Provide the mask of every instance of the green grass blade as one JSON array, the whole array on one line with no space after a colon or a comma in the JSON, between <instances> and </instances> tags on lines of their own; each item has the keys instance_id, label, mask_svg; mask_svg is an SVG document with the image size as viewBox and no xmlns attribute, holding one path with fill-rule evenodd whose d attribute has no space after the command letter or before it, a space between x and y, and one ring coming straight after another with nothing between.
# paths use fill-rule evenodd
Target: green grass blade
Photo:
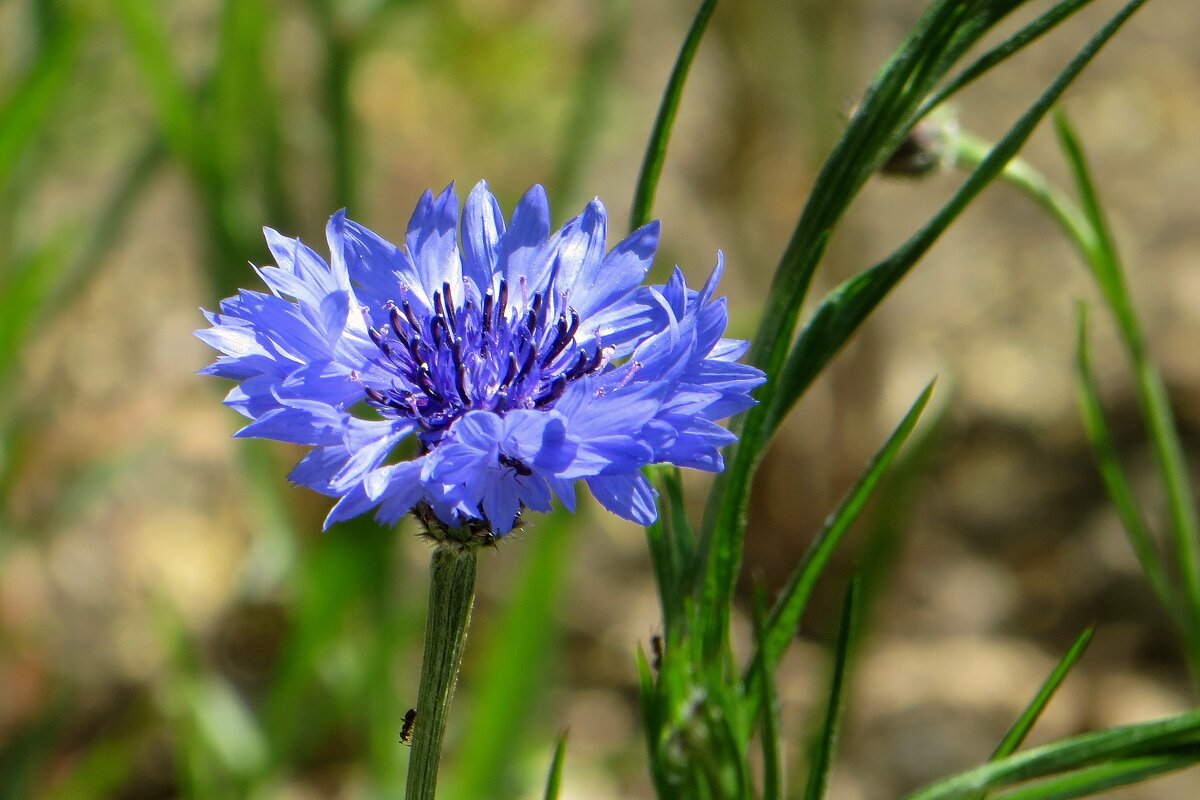
<instances>
[{"instance_id":1,"label":"green grass blade","mask_svg":"<svg viewBox=\"0 0 1200 800\"><path fill-rule=\"evenodd\" d=\"M655 469L661 479L665 502L658 519L645 529L662 611L664 634L667 638L683 617L685 596L691 584L694 564L695 535L687 516L681 485L676 467Z\"/></svg>"},{"instance_id":2,"label":"green grass blade","mask_svg":"<svg viewBox=\"0 0 1200 800\"><path fill-rule=\"evenodd\" d=\"M165 137L178 158L189 167L195 169L199 166L202 150L197 140L199 133L197 126L198 116L195 100L172 56L173 47L167 36L159 5L138 0L116 0L112 5L117 21L121 24L142 79L149 92Z\"/></svg>"},{"instance_id":3,"label":"green grass blade","mask_svg":"<svg viewBox=\"0 0 1200 800\"><path fill-rule=\"evenodd\" d=\"M557 800L560 791L562 772L568 735L565 730L562 735L558 738L548 775L546 787L544 794L544 800Z\"/></svg>"},{"instance_id":4,"label":"green grass blade","mask_svg":"<svg viewBox=\"0 0 1200 800\"><path fill-rule=\"evenodd\" d=\"M1144 781L1162 774L1186 768L1200 760L1200 753L1193 751L1178 755L1172 754L1124 759L1095 767L1088 768L999 795L995 800L1062 800L1095 795L1106 790Z\"/></svg>"},{"instance_id":5,"label":"green grass blade","mask_svg":"<svg viewBox=\"0 0 1200 800\"><path fill-rule=\"evenodd\" d=\"M1102 407L1092 368L1088 343L1086 308L1081 305L1078 309L1076 359L1078 397L1085 430L1103 482L1141 567L1156 595L1178 624L1182 624L1173 588L1167 573L1161 552L1142 514L1120 461Z\"/></svg>"},{"instance_id":6,"label":"green grass blade","mask_svg":"<svg viewBox=\"0 0 1200 800\"><path fill-rule=\"evenodd\" d=\"M805 800L821 800L825 797L843 710L845 703L846 678L849 665L851 647L854 639L857 620L857 609L860 589L858 579L854 578L847 589L834 659L831 685L825 718L811 749L810 769L804 796Z\"/></svg>"},{"instance_id":7,"label":"green grass blade","mask_svg":"<svg viewBox=\"0 0 1200 800\"><path fill-rule=\"evenodd\" d=\"M1089 5L1093 0L1063 0L1011 35L998 45L994 46L957 74L922 103L916 115L918 119L1001 63L1041 37L1085 6Z\"/></svg>"},{"instance_id":8,"label":"green grass blade","mask_svg":"<svg viewBox=\"0 0 1200 800\"><path fill-rule=\"evenodd\" d=\"M49 39L39 51L36 59L21 81L9 91L7 101L0 110L0 185L4 184L24 149L45 127L45 121L63 94L69 82L84 30L81 22L73 21L54 26ZM74 15L82 18L88 15Z\"/></svg>"},{"instance_id":9,"label":"green grass blade","mask_svg":"<svg viewBox=\"0 0 1200 800\"><path fill-rule=\"evenodd\" d=\"M666 87L647 146L635 191L630 214L630 229L636 229L649 221L657 187L665 159L671 131L691 65L701 40L717 4L717 0L702 0L681 48Z\"/></svg>"},{"instance_id":10,"label":"green grass blade","mask_svg":"<svg viewBox=\"0 0 1200 800\"><path fill-rule=\"evenodd\" d=\"M779 377L778 386L768 403L766 430L772 432L812 381L874 309L975 197L998 176L1008 162L1023 145L1040 121L1079 74L1145 0L1131 0L1098 32L1091 38L1034 103L1007 132L936 215L887 259L842 284L825 299L803 331L791 351Z\"/></svg>"},{"instance_id":11,"label":"green grass blade","mask_svg":"<svg viewBox=\"0 0 1200 800\"><path fill-rule=\"evenodd\" d=\"M598 29L589 43L572 101L572 107L564 133L562 148L550 186L550 208L560 208L574 204L585 163L594 149L598 137L605 129L605 123L611 116L608 110L608 98L616 67L623 52L629 21L629 3L625 0L609 0L598 4L597 13L600 17Z\"/></svg>"},{"instance_id":12,"label":"green grass blade","mask_svg":"<svg viewBox=\"0 0 1200 800\"><path fill-rule=\"evenodd\" d=\"M917 119L912 115L956 60L1000 18L1019 3L965 3L958 0L943 0L932 4L870 86L859 107L822 168L774 276L748 360L777 377L788 358L801 309L832 230L857 192L892 153ZM741 441L727 452L727 470L717 478L707 506L698 551L702 569L698 570L705 626L703 633L706 651L712 656L719 652L728 634L728 606L741 560L742 539L752 477L778 419L797 398L771 380L755 393L761 404L733 423ZM1055 81L1051 91L1056 97L1114 30L1107 29L1079 55L1083 62L1068 67L1068 76ZM826 342L830 356L842 342ZM851 325L840 332L847 337L855 326Z\"/></svg>"},{"instance_id":13,"label":"green grass blade","mask_svg":"<svg viewBox=\"0 0 1200 800\"><path fill-rule=\"evenodd\" d=\"M764 661L772 670L779 663L791 642L814 587L836 548L869 499L915 426L931 395L933 387L932 382L922 392L883 446L875 455L854 486L829 518L778 597L766 624L764 635L753 657L745 678L743 692L752 708L751 719L756 718L759 709L755 700L761 692L755 684L761 669L757 661Z\"/></svg>"},{"instance_id":14,"label":"green grass blade","mask_svg":"<svg viewBox=\"0 0 1200 800\"><path fill-rule=\"evenodd\" d=\"M1161 377L1146 350L1144 339L1124 278L1120 260L1081 146L1065 114L1058 114L1056 124L1060 146L1071 168L1083 211L1095 234L1095 251L1092 260L1093 272L1121 332L1134 372L1138 394L1167 501L1173 555L1180 572L1189 630L1200 626L1200 519L1174 417ZM1192 667L1200 671L1200 660Z\"/></svg>"},{"instance_id":15,"label":"green grass blade","mask_svg":"<svg viewBox=\"0 0 1200 800\"><path fill-rule=\"evenodd\" d=\"M1200 760L1200 711L1193 711L1168 718L1126 726L1118 726L1070 738L991 762L937 782L909 795L907 800L957 800L976 796L980 793L1029 780L1127 759L1169 755L1189 756L1192 763Z\"/></svg>"},{"instance_id":16,"label":"green grass blade","mask_svg":"<svg viewBox=\"0 0 1200 800\"><path fill-rule=\"evenodd\" d=\"M1122 759L1114 762L1076 771L1069 774L1043 781L1034 786L1017 789L997 796L996 800L1068 800L1072 798L1083 798L1133 783L1139 783L1153 777L1192 766L1198 759L1198 753L1190 752L1181 756L1148 756Z\"/></svg>"},{"instance_id":17,"label":"green grass blade","mask_svg":"<svg viewBox=\"0 0 1200 800\"><path fill-rule=\"evenodd\" d=\"M1141 331L1124 278L1119 255L1080 144L1065 113L1060 109L1054 114L1055 128L1060 148L1069 165L1076 188L1079 194L1082 215L1089 227L1091 251L1083 254L1092 272L1128 346L1141 356L1143 348Z\"/></svg>"},{"instance_id":18,"label":"green grass blade","mask_svg":"<svg viewBox=\"0 0 1200 800\"><path fill-rule=\"evenodd\" d=\"M1094 630L1090 627L1083 631L1043 683L1034 698L1026 707L994 751L989 760L994 761L1013 754L1024 741L1069 672L1082 656L1093 638Z\"/></svg>"},{"instance_id":19,"label":"green grass blade","mask_svg":"<svg viewBox=\"0 0 1200 800\"><path fill-rule=\"evenodd\" d=\"M111 736L97 743L80 756L72 765L70 771L50 786L43 789L39 796L45 800L85 800L92 798L119 797L122 789L138 767L139 759L143 752L144 744L137 735ZM14 793L5 797L31 796Z\"/></svg>"},{"instance_id":20,"label":"green grass blade","mask_svg":"<svg viewBox=\"0 0 1200 800\"><path fill-rule=\"evenodd\" d=\"M487 671L470 683L474 689L471 722L459 744L453 766L445 771L438 797L466 800L493 795L512 781L513 753L520 740L520 735L536 709L548 654L552 651L556 614L575 528L571 516L561 509L537 522L525 554L527 562L514 590L509 594L503 618L490 627L487 641L479 643L480 658L471 660Z\"/></svg>"},{"instance_id":21,"label":"green grass blade","mask_svg":"<svg viewBox=\"0 0 1200 800\"><path fill-rule=\"evenodd\" d=\"M761 658L757 662L757 685L759 689L759 705L763 710L760 726L760 736L763 759L763 775L761 800L782 800L784 781L782 751L780 736L780 715L776 693L774 670ZM755 640L760 647L765 639L766 621L766 600L762 591L756 591L754 609Z\"/></svg>"},{"instance_id":22,"label":"green grass blade","mask_svg":"<svg viewBox=\"0 0 1200 800\"><path fill-rule=\"evenodd\" d=\"M68 254L77 235L74 226L65 226L50 235L37 251L15 263L10 264L6 274L0 274L0 383L4 380L19 358L28 333L36 321L44 321L41 314L70 261Z\"/></svg>"},{"instance_id":23,"label":"green grass blade","mask_svg":"<svg viewBox=\"0 0 1200 800\"><path fill-rule=\"evenodd\" d=\"M640 715L642 722L644 739L646 744L650 775L655 787L657 797L671 797L671 786L667 778L669 766L662 745L662 738L665 721L663 707L660 701L660 695L651 666L643 650L639 647L636 652L636 660L640 706Z\"/></svg>"}]
</instances>

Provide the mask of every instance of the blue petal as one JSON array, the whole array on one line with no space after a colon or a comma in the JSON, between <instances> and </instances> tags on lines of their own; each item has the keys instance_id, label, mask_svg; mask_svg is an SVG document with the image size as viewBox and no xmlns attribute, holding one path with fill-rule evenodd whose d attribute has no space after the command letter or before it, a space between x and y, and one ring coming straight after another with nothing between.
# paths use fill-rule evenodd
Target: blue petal
<instances>
[{"instance_id":1,"label":"blue petal","mask_svg":"<svg viewBox=\"0 0 1200 800\"><path fill-rule=\"evenodd\" d=\"M493 285L492 279L495 272L499 240L505 231L504 219L498 202L488 189L486 181L480 181L473 189L467 199L461 220L462 254L462 266L464 279L469 279L481 294Z\"/></svg>"},{"instance_id":2,"label":"blue petal","mask_svg":"<svg viewBox=\"0 0 1200 800\"><path fill-rule=\"evenodd\" d=\"M523 276L528 281L530 270L527 262L545 244L550 232L550 214L545 191L540 185L535 185L522 197L513 213L509 226L500 237L497 244L495 270L497 274L506 278L514 288L518 286Z\"/></svg>"},{"instance_id":3,"label":"blue petal","mask_svg":"<svg viewBox=\"0 0 1200 800\"><path fill-rule=\"evenodd\" d=\"M376 314L381 314L388 301L400 302L406 298L423 312L429 312L431 302L408 254L368 229L348 219L334 217L328 231L333 260L343 260L356 289L356 296Z\"/></svg>"},{"instance_id":4,"label":"blue petal","mask_svg":"<svg viewBox=\"0 0 1200 800\"><path fill-rule=\"evenodd\" d=\"M306 445L330 445L341 443L344 416L329 405L315 401L297 400L265 414L236 433L237 438L263 438Z\"/></svg>"},{"instance_id":5,"label":"blue petal","mask_svg":"<svg viewBox=\"0 0 1200 800\"><path fill-rule=\"evenodd\" d=\"M658 246L660 226L656 220L638 229L620 243L601 261L590 263L579 274L572 292L572 302L581 315L587 319L623 298L640 285L651 266Z\"/></svg>"},{"instance_id":6,"label":"blue petal","mask_svg":"<svg viewBox=\"0 0 1200 800\"><path fill-rule=\"evenodd\" d=\"M603 277L599 270L604 257L607 223L607 212L599 198L595 198L585 208L582 214L570 220L556 236L552 237L549 247L556 251L557 259L555 282L558 289L567 292L570 304L586 319L587 305L591 293Z\"/></svg>"},{"instance_id":7,"label":"blue petal","mask_svg":"<svg viewBox=\"0 0 1200 800\"><path fill-rule=\"evenodd\" d=\"M645 478L639 473L591 477L586 481L594 497L608 510L620 516L645 526L652 524L657 517L657 510L654 499L657 493Z\"/></svg>"},{"instance_id":8,"label":"blue petal","mask_svg":"<svg viewBox=\"0 0 1200 800\"><path fill-rule=\"evenodd\" d=\"M421 283L430 295L435 291L440 291L445 282L454 287L461 285L462 279L461 265L457 245L459 206L452 182L435 200L428 190L424 193L411 219L406 238L407 251L415 267Z\"/></svg>"}]
</instances>

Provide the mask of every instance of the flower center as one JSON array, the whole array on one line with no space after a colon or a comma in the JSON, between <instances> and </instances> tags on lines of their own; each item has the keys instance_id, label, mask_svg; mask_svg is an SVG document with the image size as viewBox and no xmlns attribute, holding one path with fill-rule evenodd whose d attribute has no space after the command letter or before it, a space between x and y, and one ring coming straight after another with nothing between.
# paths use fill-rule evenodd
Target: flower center
<instances>
[{"instance_id":1,"label":"flower center","mask_svg":"<svg viewBox=\"0 0 1200 800\"><path fill-rule=\"evenodd\" d=\"M407 300L388 304L389 324L383 329L370 328L369 334L396 378L389 387L365 387L368 402L385 416L414 419L423 431L425 444L434 445L446 427L469 409L489 410L501 414L514 409L550 409L572 381L600 370L612 353L596 339L584 348L575 343L581 320L576 310L568 305L565 293L538 292L527 298L523 281L521 303L510 303L508 282L501 279L496 290L486 291L481 307L468 298L457 305L448 282L432 295L433 313L421 318Z\"/></svg>"}]
</instances>

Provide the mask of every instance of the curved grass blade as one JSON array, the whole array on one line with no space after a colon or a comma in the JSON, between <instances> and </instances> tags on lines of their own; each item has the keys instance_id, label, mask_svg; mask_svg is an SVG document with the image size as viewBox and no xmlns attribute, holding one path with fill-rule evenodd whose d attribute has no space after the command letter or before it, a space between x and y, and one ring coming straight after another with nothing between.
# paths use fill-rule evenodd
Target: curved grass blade
<instances>
[{"instance_id":1,"label":"curved grass blade","mask_svg":"<svg viewBox=\"0 0 1200 800\"><path fill-rule=\"evenodd\" d=\"M701 40L717 4L717 0L703 0L693 20L671 73L647 146L637 184L630 214L630 228L635 229L649 221L655 194L665 158L671 132L689 70Z\"/></svg>"},{"instance_id":2,"label":"curved grass blade","mask_svg":"<svg viewBox=\"0 0 1200 800\"><path fill-rule=\"evenodd\" d=\"M1061 148L1070 165L1084 214L1095 233L1096 245L1092 270L1121 332L1134 372L1139 398L1167 501L1173 557L1179 565L1188 630L1194 630L1200 623L1200 521L1183 451L1173 413L1160 374L1147 353L1142 332L1124 280L1120 259L1080 144L1065 114L1056 116L1056 127ZM1200 656L1198 652L1193 668L1200 669Z\"/></svg>"},{"instance_id":3,"label":"curved grass blade","mask_svg":"<svg viewBox=\"0 0 1200 800\"><path fill-rule=\"evenodd\" d=\"M763 759L763 775L761 800L782 800L784 783L782 749L780 739L780 722L774 672L764 659L757 660L757 683L759 690L759 703L763 711L760 727L760 737ZM754 614L755 638L760 648L765 637L766 615L766 599L761 588L755 593Z\"/></svg>"},{"instance_id":4,"label":"curved grass blade","mask_svg":"<svg viewBox=\"0 0 1200 800\"><path fill-rule=\"evenodd\" d=\"M581 72L576 85L561 150L550 186L550 208L573 205L585 163L604 127L608 97L617 63L622 53L629 20L629 4L623 0L599 3L599 26L588 45Z\"/></svg>"},{"instance_id":5,"label":"curved grass blade","mask_svg":"<svg viewBox=\"0 0 1200 800\"><path fill-rule=\"evenodd\" d=\"M993 23L1019 3L963 3L956 0L942 0L931 5L874 81L829 158L823 166L775 274L749 360L773 376L778 376L788 360L797 319L830 234L856 193L891 154L915 121L913 114L952 65L989 28L978 21ZM717 478L708 503L698 551L701 567L697 576L701 598L705 652L715 658L728 636L728 605L741 561L742 539L752 477L776 423L815 374L857 326L857 321L836 332L843 338L822 344L827 353L806 366L815 370L788 388L769 381L756 392L760 404L732 425L742 438L727 454L728 468ZM1066 70L1052 84L1046 95L1056 98L1141 1L1126 8L1088 43ZM958 199L963 203L983 188L990 176ZM941 230L926 230L929 245ZM936 222L944 227L954 216L950 213ZM886 293L886 281L877 285ZM1046 111L1039 104L1037 117Z\"/></svg>"},{"instance_id":6,"label":"curved grass blade","mask_svg":"<svg viewBox=\"0 0 1200 800\"><path fill-rule=\"evenodd\" d=\"M804 796L804 800L822 800L827 792L829 774L845 701L846 676L857 623L857 612L860 589L858 578L854 577L846 591L833 667L833 673L825 719L816 739L813 743L809 774Z\"/></svg>"},{"instance_id":7,"label":"curved grass blade","mask_svg":"<svg viewBox=\"0 0 1200 800\"><path fill-rule=\"evenodd\" d=\"M195 100L171 54L172 48L156 5L135 0L118 0L112 5L117 20L122 26L142 79L146 85L156 109L165 138L178 158L191 169L200 170L203 151L196 139L198 114Z\"/></svg>"},{"instance_id":8,"label":"curved grass blade","mask_svg":"<svg viewBox=\"0 0 1200 800\"><path fill-rule=\"evenodd\" d=\"M1061 774L1070 771L1147 757L1176 756L1180 758L1179 768L1200 761L1200 711L1191 711L1177 716L1131 725L1114 727L1101 731L1084 734L1003 758L939 781L909 795L907 800L957 800L976 796L980 793L1037 778Z\"/></svg>"},{"instance_id":9,"label":"curved grass blade","mask_svg":"<svg viewBox=\"0 0 1200 800\"><path fill-rule=\"evenodd\" d=\"M755 720L761 710L758 699L762 691L757 685L762 668L759 662L765 662L771 671L776 667L791 642L812 591L838 544L864 507L916 424L932 393L933 383L929 383L883 446L875 455L857 482L839 506L829 517L775 603L754 656L743 680L743 691L750 709L749 718Z\"/></svg>"},{"instance_id":10,"label":"curved grass blade","mask_svg":"<svg viewBox=\"0 0 1200 800\"><path fill-rule=\"evenodd\" d=\"M544 800L557 800L559 794L568 733L564 731L558 739L548 775L544 796Z\"/></svg>"},{"instance_id":11,"label":"curved grass blade","mask_svg":"<svg viewBox=\"0 0 1200 800\"><path fill-rule=\"evenodd\" d=\"M1085 431L1104 484L1140 565L1156 595L1178 624L1187 629L1180 616L1173 589L1165 568L1162 554L1139 508L1117 453L1101 404L1092 368L1087 336L1087 309L1080 304L1077 316L1077 336L1076 357L1078 397Z\"/></svg>"},{"instance_id":12,"label":"curved grass blade","mask_svg":"<svg viewBox=\"0 0 1200 800\"><path fill-rule=\"evenodd\" d=\"M987 51L926 99L921 105L914 117L914 121L923 117L930 111L1007 59L1035 41L1084 7L1090 4L1093 0L1063 0L1011 35L1002 42Z\"/></svg>"},{"instance_id":13,"label":"curved grass blade","mask_svg":"<svg viewBox=\"0 0 1200 800\"><path fill-rule=\"evenodd\" d=\"M1135 783L1139 783L1156 776L1188 767L1197 762L1197 753L1190 752L1184 755L1164 755L1132 758L1081 770L1059 777L1046 780L1034 786L1019 789L999 795L995 800L1063 800L1094 795L1107 790Z\"/></svg>"},{"instance_id":14,"label":"curved grass blade","mask_svg":"<svg viewBox=\"0 0 1200 800\"><path fill-rule=\"evenodd\" d=\"M7 101L0 110L0 185L4 184L24 149L35 136L44 129L46 119L66 89L83 37L83 23L74 21L54 26L49 39L40 50L35 61L18 85L9 91ZM76 15L84 19L88 15Z\"/></svg>"},{"instance_id":15,"label":"curved grass blade","mask_svg":"<svg viewBox=\"0 0 1200 800\"><path fill-rule=\"evenodd\" d=\"M664 636L669 637L684 615L684 599L689 588L694 564L695 536L687 517L681 485L675 469L659 471L666 504L656 521L645 530L661 606Z\"/></svg>"},{"instance_id":16,"label":"curved grass blade","mask_svg":"<svg viewBox=\"0 0 1200 800\"><path fill-rule=\"evenodd\" d=\"M779 376L778 386L767 403L765 433L771 434L811 382L874 309L975 197L998 176L1008 162L1024 144L1034 129L1070 84L1145 0L1131 0L1098 32L1091 38L1034 103L1007 132L936 215L887 259L843 283L824 300L791 350Z\"/></svg>"}]
</instances>

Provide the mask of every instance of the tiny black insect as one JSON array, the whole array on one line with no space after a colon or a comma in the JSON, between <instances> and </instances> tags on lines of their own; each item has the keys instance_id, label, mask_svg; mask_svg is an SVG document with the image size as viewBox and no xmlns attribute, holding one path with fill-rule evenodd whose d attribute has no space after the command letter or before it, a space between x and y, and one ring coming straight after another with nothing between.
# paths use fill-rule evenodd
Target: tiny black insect
<instances>
[{"instance_id":1,"label":"tiny black insect","mask_svg":"<svg viewBox=\"0 0 1200 800\"><path fill-rule=\"evenodd\" d=\"M663 641L660 635L656 634L651 637L650 641L652 654L652 660L651 664L654 670L658 671L661 667L663 655Z\"/></svg>"},{"instance_id":2,"label":"tiny black insect","mask_svg":"<svg viewBox=\"0 0 1200 800\"><path fill-rule=\"evenodd\" d=\"M400 732L400 742L408 745L412 745L413 730L416 717L416 709L410 708L405 715L402 728Z\"/></svg>"},{"instance_id":3,"label":"tiny black insect","mask_svg":"<svg viewBox=\"0 0 1200 800\"><path fill-rule=\"evenodd\" d=\"M498 460L501 465L514 469L518 475L525 476L531 476L534 472L519 459L515 458L504 453L499 453Z\"/></svg>"}]
</instances>

